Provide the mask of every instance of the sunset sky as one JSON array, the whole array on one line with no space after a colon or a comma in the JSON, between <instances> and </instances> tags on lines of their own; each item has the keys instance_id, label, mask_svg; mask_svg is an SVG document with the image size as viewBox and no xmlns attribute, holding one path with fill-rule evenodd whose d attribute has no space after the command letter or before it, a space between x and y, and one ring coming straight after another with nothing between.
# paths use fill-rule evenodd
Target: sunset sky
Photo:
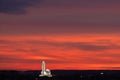
<instances>
[{"instance_id":1,"label":"sunset sky","mask_svg":"<svg viewBox=\"0 0 120 80\"><path fill-rule=\"evenodd\" d=\"M96 70L100 69L115 70L120 70L120 0L0 0L0 70L41 70L41 60L45 60L47 64L47 68L52 69L50 70L57 69L63 69L67 70L71 69L84 70L90 70L94 69Z\"/></svg>"}]
</instances>

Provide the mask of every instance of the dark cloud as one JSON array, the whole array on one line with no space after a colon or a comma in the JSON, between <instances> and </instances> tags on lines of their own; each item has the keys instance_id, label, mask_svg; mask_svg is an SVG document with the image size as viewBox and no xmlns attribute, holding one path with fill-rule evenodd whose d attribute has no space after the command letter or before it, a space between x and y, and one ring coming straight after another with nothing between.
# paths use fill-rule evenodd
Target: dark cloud
<instances>
[{"instance_id":1,"label":"dark cloud","mask_svg":"<svg viewBox=\"0 0 120 80\"><path fill-rule=\"evenodd\" d=\"M0 40L0 44L7 44L5 45L9 44L7 45L11 44L15 44L19 46L23 44L28 44L34 45L31 47L36 47L34 46L38 45L40 46L36 48L22 49L24 48L16 48L15 51L22 52L40 52L39 48L40 49L44 47L52 46L54 48L55 47L56 48L57 47L61 49L77 49L87 51L101 51L113 49L120 49L120 45L118 45L114 43L112 43L112 42L108 40L104 41L102 40L98 40L94 42L57 42L47 41L43 40L45 41L39 40L30 40L26 41L28 40L24 41L14 41L4 40ZM22 44L18 44L21 43L22 43Z\"/></svg>"},{"instance_id":2,"label":"dark cloud","mask_svg":"<svg viewBox=\"0 0 120 80\"><path fill-rule=\"evenodd\" d=\"M16 49L13 51L22 52L39 52L39 50L37 49L26 49L20 48L22 49L18 48L20 49Z\"/></svg>"},{"instance_id":3,"label":"dark cloud","mask_svg":"<svg viewBox=\"0 0 120 80\"><path fill-rule=\"evenodd\" d=\"M120 70L120 67L100 67L101 69L112 70Z\"/></svg>"},{"instance_id":4,"label":"dark cloud","mask_svg":"<svg viewBox=\"0 0 120 80\"><path fill-rule=\"evenodd\" d=\"M40 60L38 60L27 59L21 58L18 56L6 55L8 56L4 55L0 55L1 62L0 60L0 62L9 63L17 63L15 62L20 63L32 63L30 62L34 63L38 63L38 61L40 62Z\"/></svg>"},{"instance_id":5,"label":"dark cloud","mask_svg":"<svg viewBox=\"0 0 120 80\"><path fill-rule=\"evenodd\" d=\"M0 13L15 13L16 14L25 13L25 8L27 8L27 7L35 5L41 1L43 0L0 0Z\"/></svg>"},{"instance_id":6,"label":"dark cloud","mask_svg":"<svg viewBox=\"0 0 120 80\"><path fill-rule=\"evenodd\" d=\"M57 47L63 47L64 49L68 48L75 49L76 48L81 50L90 51L100 51L112 49L119 49L120 47L120 46L113 43L110 42L112 41L106 40L107 41L103 40L105 41L101 40L93 42L65 42L61 43L57 42L41 41L36 41L38 40L34 41L36 40L32 40L27 42L26 40L27 43L34 44L43 45L47 45ZM101 45L104 44L106 45Z\"/></svg>"},{"instance_id":7,"label":"dark cloud","mask_svg":"<svg viewBox=\"0 0 120 80\"><path fill-rule=\"evenodd\" d=\"M118 25L118 27L115 23L109 22L109 25L101 25L102 23L100 25L100 23L96 25L92 24L85 23L82 25L80 24L76 25L75 23L71 22L69 22L69 24L62 25L62 23L58 23L57 25L51 24L48 23L47 22L45 23L44 24L40 22L41 24L36 25L37 23L32 24L32 22L29 22L29 25L20 25L23 24L23 23L15 25L12 24L11 26L11 24L7 25L2 25L0 28L0 35L48 35L52 34L50 35L55 34L118 34L120 33L119 29L120 30L119 24L120 25L119 23ZM115 25L112 26L112 24L115 24ZM58 22L53 22L56 23ZM46 27L41 27L44 26ZM51 20L53 20L52 18ZM53 23L52 21L51 23ZM47 23L47 25L45 24ZM44 25L41 25L42 24ZM86 25L87 24L89 25Z\"/></svg>"},{"instance_id":8,"label":"dark cloud","mask_svg":"<svg viewBox=\"0 0 120 80\"><path fill-rule=\"evenodd\" d=\"M8 40L2 40L1 38L0 43L1 44L9 44L14 43L12 41Z\"/></svg>"},{"instance_id":9,"label":"dark cloud","mask_svg":"<svg viewBox=\"0 0 120 80\"><path fill-rule=\"evenodd\" d=\"M6 55L8 56L4 55L0 55L0 62L4 63L2 62L7 63L28 63L37 64L35 63L39 64L41 62L39 61L43 61L40 59L36 59L38 60L32 59L26 59L21 57L21 58L18 56ZM43 59L49 63L67 63L67 62L61 59L62 60L56 59L58 60L54 59L56 60L52 59L54 60L50 59ZM51 58L52 58L52 57L51 56Z\"/></svg>"},{"instance_id":10,"label":"dark cloud","mask_svg":"<svg viewBox=\"0 0 120 80\"><path fill-rule=\"evenodd\" d=\"M104 50L111 49L111 46L109 46L99 45L91 44L87 43L89 44L83 43L74 43L70 44L71 47L80 48L78 49L89 51L99 51Z\"/></svg>"},{"instance_id":11,"label":"dark cloud","mask_svg":"<svg viewBox=\"0 0 120 80\"><path fill-rule=\"evenodd\" d=\"M118 5L117 4L119 5L120 1L118 0L113 0L115 1L111 0L50 0L48 5L51 6L73 6L71 7L76 6L78 6L84 8L82 7L92 8L98 6L103 6L112 5L110 6L114 5Z\"/></svg>"},{"instance_id":12,"label":"dark cloud","mask_svg":"<svg viewBox=\"0 0 120 80\"><path fill-rule=\"evenodd\" d=\"M103 57L102 57L98 55L98 57L93 57L95 58L91 57L87 57L83 59L83 63L87 63L98 64L115 64L120 63L119 59L115 60L116 59L113 59L117 57L106 57L109 59L106 59L104 58L104 54L102 54L103 56Z\"/></svg>"},{"instance_id":13,"label":"dark cloud","mask_svg":"<svg viewBox=\"0 0 120 80\"><path fill-rule=\"evenodd\" d=\"M1 61L0 62L15 62L16 60L20 60L16 57L14 57L9 55L5 56L7 55L0 55L0 57Z\"/></svg>"},{"instance_id":14,"label":"dark cloud","mask_svg":"<svg viewBox=\"0 0 120 80\"><path fill-rule=\"evenodd\" d=\"M120 1L118 0L45 0L44 4L42 5L42 9L35 9L34 12L32 8L31 10L32 14L28 15L20 16L17 15L13 16L4 15L6 16L1 15L0 26L0 35L27 35L51 34L76 34L80 33L81 34L91 33L95 33L97 34L102 33L106 34L113 33L120 33L120 14L119 7L120 9ZM0 13L24 13L26 8L32 6L36 5L38 3L42 3L40 2L44 0L0 0ZM95 7L99 5L100 7ZM91 9L90 9L91 7L93 8ZM93 9L94 6L95 9ZM68 6L70 7L65 7Z\"/></svg>"},{"instance_id":15,"label":"dark cloud","mask_svg":"<svg viewBox=\"0 0 120 80\"><path fill-rule=\"evenodd\" d=\"M110 44L106 45L100 45L88 42L89 43L85 42L81 42L79 43L72 43L66 44L69 46L73 48L77 48L81 50L90 51L102 51L111 49L120 48L120 46L116 45L114 45L114 46Z\"/></svg>"},{"instance_id":16,"label":"dark cloud","mask_svg":"<svg viewBox=\"0 0 120 80\"><path fill-rule=\"evenodd\" d=\"M113 53L115 54L107 53L102 53L104 54L103 56L102 54L98 56L104 57L108 57L118 59L120 58L120 53ZM120 62L119 59L118 61Z\"/></svg>"}]
</instances>

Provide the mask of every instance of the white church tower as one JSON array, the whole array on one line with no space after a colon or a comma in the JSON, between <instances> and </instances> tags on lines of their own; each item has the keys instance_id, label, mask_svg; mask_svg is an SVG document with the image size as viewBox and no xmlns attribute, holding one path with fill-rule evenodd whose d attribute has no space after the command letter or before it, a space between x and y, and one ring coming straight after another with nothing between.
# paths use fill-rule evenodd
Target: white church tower
<instances>
[{"instance_id":1,"label":"white church tower","mask_svg":"<svg viewBox=\"0 0 120 80\"><path fill-rule=\"evenodd\" d=\"M39 77L44 77L44 76L48 77L52 77L51 72L49 69L46 69L45 61L42 61L42 66L41 75L40 73Z\"/></svg>"}]
</instances>

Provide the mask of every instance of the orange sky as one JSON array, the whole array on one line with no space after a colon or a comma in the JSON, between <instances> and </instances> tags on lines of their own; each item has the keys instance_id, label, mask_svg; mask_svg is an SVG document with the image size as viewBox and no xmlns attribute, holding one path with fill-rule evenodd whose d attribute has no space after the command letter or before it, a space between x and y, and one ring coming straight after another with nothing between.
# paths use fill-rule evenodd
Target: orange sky
<instances>
[{"instance_id":1,"label":"orange sky","mask_svg":"<svg viewBox=\"0 0 120 80\"><path fill-rule=\"evenodd\" d=\"M120 59L119 61L120 55L120 0L1 0L0 3L0 70L32 70L41 69L41 60L45 60L47 64L47 68L52 69L77 69L82 70L93 69L97 69L120 70Z\"/></svg>"},{"instance_id":2,"label":"orange sky","mask_svg":"<svg viewBox=\"0 0 120 80\"><path fill-rule=\"evenodd\" d=\"M53 69L120 69L120 62L119 60L120 54L119 55L120 50L120 40L119 35L96 35L90 34L82 35L76 34L78 35L46 35L28 36L30 35L24 36L1 36L0 45L0 69L9 69L26 70L31 69L35 70L37 69L41 69L41 61L44 60L46 61L47 65L48 68Z\"/></svg>"}]
</instances>

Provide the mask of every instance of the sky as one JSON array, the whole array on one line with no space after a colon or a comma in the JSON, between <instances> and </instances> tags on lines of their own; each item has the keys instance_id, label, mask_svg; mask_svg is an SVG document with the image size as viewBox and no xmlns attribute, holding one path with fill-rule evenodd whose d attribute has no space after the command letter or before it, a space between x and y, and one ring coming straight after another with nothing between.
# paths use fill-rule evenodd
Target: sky
<instances>
[{"instance_id":1,"label":"sky","mask_svg":"<svg viewBox=\"0 0 120 80\"><path fill-rule=\"evenodd\" d=\"M41 61L46 61L46 67L52 70L55 69L63 70L61 69L67 70L71 69L76 70L120 70L120 59L119 61L120 55L120 0L0 0L0 70L41 70Z\"/></svg>"}]
</instances>

